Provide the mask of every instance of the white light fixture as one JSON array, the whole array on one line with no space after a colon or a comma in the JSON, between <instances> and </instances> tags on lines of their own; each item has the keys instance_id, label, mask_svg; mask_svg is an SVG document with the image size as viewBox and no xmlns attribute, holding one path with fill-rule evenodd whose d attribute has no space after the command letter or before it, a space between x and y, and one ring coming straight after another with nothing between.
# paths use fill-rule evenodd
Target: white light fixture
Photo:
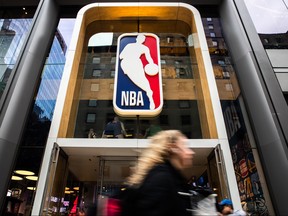
<instances>
[{"instance_id":1,"label":"white light fixture","mask_svg":"<svg viewBox=\"0 0 288 216\"><path fill-rule=\"evenodd\" d=\"M34 190L32 191L36 190L36 187L27 187L28 190Z\"/></svg>"},{"instance_id":2,"label":"white light fixture","mask_svg":"<svg viewBox=\"0 0 288 216\"><path fill-rule=\"evenodd\" d=\"M11 178L11 180L17 180L15 181L22 180L23 180L23 178L18 176L14 176L14 174Z\"/></svg>"},{"instance_id":3,"label":"white light fixture","mask_svg":"<svg viewBox=\"0 0 288 216\"><path fill-rule=\"evenodd\" d=\"M25 170L15 170L14 172L21 175L35 175L35 173L31 171Z\"/></svg>"},{"instance_id":4,"label":"white light fixture","mask_svg":"<svg viewBox=\"0 0 288 216\"><path fill-rule=\"evenodd\" d=\"M36 176L26 176L25 178L29 180L36 181L38 180L38 177Z\"/></svg>"}]
</instances>

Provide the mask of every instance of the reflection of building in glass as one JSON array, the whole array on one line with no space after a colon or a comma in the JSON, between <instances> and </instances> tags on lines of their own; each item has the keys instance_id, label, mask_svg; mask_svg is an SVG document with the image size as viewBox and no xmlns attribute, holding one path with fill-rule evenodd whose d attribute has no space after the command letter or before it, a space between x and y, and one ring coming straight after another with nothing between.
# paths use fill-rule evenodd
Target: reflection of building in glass
<instances>
[{"instance_id":1,"label":"reflection of building in glass","mask_svg":"<svg viewBox=\"0 0 288 216\"><path fill-rule=\"evenodd\" d=\"M60 31L59 30L58 28L57 31L55 33L55 37L56 37L58 42L60 46L63 51L64 56L65 55L67 50L67 46L65 41Z\"/></svg>"},{"instance_id":2,"label":"reflection of building in glass","mask_svg":"<svg viewBox=\"0 0 288 216\"><path fill-rule=\"evenodd\" d=\"M1 83L6 81L6 83L11 72L10 69L8 72L8 62L6 62L4 61L7 60L6 54L7 56L8 54L9 47L10 47L14 37L15 37L15 31L10 29L9 28L11 21L12 20L5 19L2 24L0 38L1 43L0 58L0 79Z\"/></svg>"},{"instance_id":3,"label":"reflection of building in glass","mask_svg":"<svg viewBox=\"0 0 288 216\"><path fill-rule=\"evenodd\" d=\"M113 110L112 101L106 99L113 93L113 80L115 73L115 69L117 42L120 33L111 33L111 45L103 44L92 45L91 38L95 38L97 34L91 37L89 41L88 51L85 57L84 72L84 78L81 89L81 98L86 98L79 101L77 116L74 132L74 137L81 138L86 138L90 128L94 129L98 137L101 137L106 123L112 120L115 114ZM181 34L173 33L154 32L159 38L160 43L161 63L163 83L168 86L176 86L179 91L182 92L193 90L193 68L197 65L191 62L189 55L188 43L188 39ZM164 129L174 128L180 130L190 138L201 138L201 128L198 115L197 99L190 97L191 100L171 100L164 102L169 109L164 108L161 114L153 120ZM123 121L127 130L128 134L127 138L144 137L147 129L149 128L151 121L148 119L140 119L140 124L138 133L137 135L136 119L125 119L124 117ZM169 94L170 88L162 89L167 94ZM188 106L182 106L183 102L188 104ZM178 98L175 94L171 97ZM176 111L181 108L181 112ZM193 132L190 131L193 127Z\"/></svg>"},{"instance_id":4,"label":"reflection of building in glass","mask_svg":"<svg viewBox=\"0 0 288 216\"><path fill-rule=\"evenodd\" d=\"M0 47L1 45L0 54L0 99L5 87L14 65L19 54L27 32L31 22L31 19L0 19Z\"/></svg>"},{"instance_id":5,"label":"reflection of building in glass","mask_svg":"<svg viewBox=\"0 0 288 216\"><path fill-rule=\"evenodd\" d=\"M42 109L41 117L44 118L44 117L50 120L52 119L54 109L56 100L61 79L63 71L65 60L65 54L67 47L63 38L59 31L56 32L53 43L42 74L41 81L36 99L36 103L39 108Z\"/></svg>"},{"instance_id":6,"label":"reflection of building in glass","mask_svg":"<svg viewBox=\"0 0 288 216\"><path fill-rule=\"evenodd\" d=\"M259 34L259 36L263 45L265 49L288 49L288 30L286 33L270 34Z\"/></svg>"}]
</instances>

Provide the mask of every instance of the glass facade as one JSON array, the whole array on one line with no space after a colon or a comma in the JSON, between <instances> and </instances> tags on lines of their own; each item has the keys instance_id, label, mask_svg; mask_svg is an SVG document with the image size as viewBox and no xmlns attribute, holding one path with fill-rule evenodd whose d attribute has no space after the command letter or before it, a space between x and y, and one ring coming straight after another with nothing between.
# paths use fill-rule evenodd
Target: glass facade
<instances>
[{"instance_id":1,"label":"glass facade","mask_svg":"<svg viewBox=\"0 0 288 216\"><path fill-rule=\"evenodd\" d=\"M225 43L225 39L222 33L221 22L219 18L213 18L210 17L202 19L204 27L214 72L223 113L228 138L235 172L241 201L243 203L247 206L247 211L252 214L269 215L267 204L263 190L264 183L261 182L257 168L260 164L256 163L253 153L257 154L256 150L252 151L252 145L255 150L254 142L254 138L248 135L247 126L248 122L244 120L244 115L247 115L242 100L241 90L238 84L237 77L234 69L233 62L228 49Z\"/></svg>"},{"instance_id":2,"label":"glass facade","mask_svg":"<svg viewBox=\"0 0 288 216\"><path fill-rule=\"evenodd\" d=\"M203 109L202 96L208 90L199 85L199 68L194 47L194 42L191 37L192 31L187 24L178 20L161 21L149 20L130 20L114 21L95 21L87 27L84 45L81 55L81 59L75 80L77 80L73 94L72 113L69 117L68 132L63 138L108 138L104 132L108 122L112 121L115 116L112 103L115 69L117 42L118 35L128 32L152 32L160 38L160 46L163 84L164 100L163 110L160 115L153 118L129 118L119 117L126 130L125 138L147 138L160 130L171 129L179 129L190 139L201 139L212 138L206 132L209 119L203 117L207 111ZM257 170L257 164L253 155L252 148L253 137L248 135L245 118L246 112L243 105L241 92L231 58L222 33L220 18L207 17L202 19L223 113L231 151L241 201L248 204L249 210L252 214L268 215L266 204L261 182ZM38 174L53 114L64 67L66 50L69 45L75 19L61 19L49 54L46 60L33 107L25 132L19 155L16 164L16 168L23 169L29 168ZM18 55L32 20L31 19L0 19L0 43L1 47L0 54L1 96ZM284 31L258 32L265 48L285 48L287 44L287 27L283 26ZM20 188L27 200L26 206L33 205L33 192L26 189L28 185L35 189L36 182L27 181L11 181L10 188ZM74 208L76 196L69 194L68 208ZM273 36L273 42L265 43L271 32ZM24 215L29 215L31 208L24 209ZM68 182L74 180L73 174L69 173ZM105 34L105 39L109 38L108 42L101 39L101 34ZM90 184L74 181L81 186ZM283 12L283 16L287 18L287 10Z\"/></svg>"},{"instance_id":3,"label":"glass facade","mask_svg":"<svg viewBox=\"0 0 288 216\"><path fill-rule=\"evenodd\" d=\"M0 19L0 44L1 48L0 53L0 98L1 98L5 88L14 66L21 49L23 45L33 19L28 18L28 19Z\"/></svg>"},{"instance_id":4,"label":"glass facade","mask_svg":"<svg viewBox=\"0 0 288 216\"><path fill-rule=\"evenodd\" d=\"M194 87L193 73L197 71L197 67L196 62L192 62L189 51L188 42L188 38L178 33L164 33L156 33L160 39L160 47L164 97L164 108L160 115L154 118L140 118L139 122L134 118L120 118L124 125L126 132L125 137L130 138L145 138L160 130L173 128L181 130L190 138L198 139L202 137L196 95ZM97 33L89 39L87 51L84 55L83 72L83 80L80 89L80 98L77 110L78 110L74 134L74 138L88 138L92 128L96 134L93 138L105 138L105 128L106 124L112 121L115 115L112 102L114 81L117 40L121 32L113 33L105 33L105 37L110 34L111 40L109 45L101 44L101 33ZM91 44L93 39L96 39L95 44ZM157 25L163 25L160 21ZM130 28L136 28L132 24ZM142 25L141 21L138 25Z\"/></svg>"},{"instance_id":5,"label":"glass facade","mask_svg":"<svg viewBox=\"0 0 288 216\"><path fill-rule=\"evenodd\" d=\"M97 134L93 137L102 138L104 133L106 124L112 120L115 115L112 104L117 43L118 36L126 32L133 32L141 29L141 32L152 32L158 36L160 40L160 49L163 85L164 107L160 115L152 119L141 117L119 118L123 123L127 133L125 138L147 138L149 135L149 131L156 131L173 128L180 130L192 139L211 138L211 133L209 136L209 127L213 127L213 119L209 124L206 115L208 111L201 108L205 102L202 98L206 89L202 85L200 76L199 67L197 56L193 43L192 34L194 30L186 23L179 20L161 21L162 20L116 21L111 20L107 21L95 21L88 26L86 32L86 36L76 82L74 91L74 97L68 124L66 137L85 138L89 137L89 132L93 130ZM110 45L102 44L99 35L110 33ZM112 25L114 30L112 33L110 30ZM149 125L154 125L152 130ZM96 44L93 44L94 39Z\"/></svg>"},{"instance_id":6,"label":"glass facade","mask_svg":"<svg viewBox=\"0 0 288 216\"><path fill-rule=\"evenodd\" d=\"M6 9L4 8L0 9L0 48L1 46L0 53L0 100L2 96L7 83L15 64L25 40L28 32L32 23L32 18L35 12L35 7L17 7L13 8Z\"/></svg>"},{"instance_id":7,"label":"glass facade","mask_svg":"<svg viewBox=\"0 0 288 216\"><path fill-rule=\"evenodd\" d=\"M30 170L38 177L48 135L54 111L56 99L58 94L59 87L66 59L65 56L67 49L67 43L71 42L67 40L67 32L62 32L61 22L64 22L71 26L70 33L71 35L71 29L73 29L74 21L73 19L68 20L62 19L55 33L55 36L48 56L44 65L38 89L35 98L33 108L30 114L28 122L26 126L18 156L16 161L15 170ZM18 212L24 215L30 215L33 203L37 181L23 178L25 179L19 181L11 180L9 188L12 192L16 188L21 190L21 195L18 196L21 200L25 199L25 208L21 208Z\"/></svg>"}]
</instances>

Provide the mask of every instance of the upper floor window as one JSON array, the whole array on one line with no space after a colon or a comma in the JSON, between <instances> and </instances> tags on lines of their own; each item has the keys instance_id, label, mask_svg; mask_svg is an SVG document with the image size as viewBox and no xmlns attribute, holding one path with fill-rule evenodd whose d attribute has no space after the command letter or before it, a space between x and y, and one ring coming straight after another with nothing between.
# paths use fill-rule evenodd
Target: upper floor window
<instances>
[{"instance_id":1,"label":"upper floor window","mask_svg":"<svg viewBox=\"0 0 288 216\"><path fill-rule=\"evenodd\" d=\"M214 26L212 25L208 25L208 28L212 30L213 28L214 30Z\"/></svg>"},{"instance_id":2,"label":"upper floor window","mask_svg":"<svg viewBox=\"0 0 288 216\"><path fill-rule=\"evenodd\" d=\"M95 64L100 64L100 57L93 57L92 59L92 63Z\"/></svg>"}]
</instances>

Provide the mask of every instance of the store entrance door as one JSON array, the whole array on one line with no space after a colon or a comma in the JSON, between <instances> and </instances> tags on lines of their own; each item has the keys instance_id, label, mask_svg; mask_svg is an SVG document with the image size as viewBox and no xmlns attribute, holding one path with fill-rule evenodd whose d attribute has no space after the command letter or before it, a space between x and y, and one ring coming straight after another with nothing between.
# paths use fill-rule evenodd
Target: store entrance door
<instances>
[{"instance_id":1,"label":"store entrance door","mask_svg":"<svg viewBox=\"0 0 288 216\"><path fill-rule=\"evenodd\" d=\"M134 145L135 141L134 140L127 140L121 145L114 140L102 139L99 147L94 143L83 142L76 140L72 142L63 141L62 146L59 138L60 145L55 144L51 154L50 165L47 171L47 179L45 186L44 194L41 206L41 215L56 215L67 214L72 216L81 210L85 211L87 215L101 215L101 208L106 198L118 192L122 188L126 178L130 175L131 169L135 166L140 155L147 145L147 140L140 141ZM229 188L234 188L235 185L228 185L225 162L220 146L216 141L210 140L211 141L203 140L199 141L191 140L190 146L195 153L193 160L193 166L185 172L187 179L192 183L196 185L210 187L217 195L217 202L224 198L230 198ZM127 143L129 141L134 144Z\"/></svg>"},{"instance_id":2,"label":"store entrance door","mask_svg":"<svg viewBox=\"0 0 288 216\"><path fill-rule=\"evenodd\" d=\"M221 148L222 147L218 144L210 154L207 158L208 162L207 169L209 173L209 181L211 186L217 195L217 197L218 201L222 200L222 199L230 197L229 189L228 185L226 169L225 168L225 164Z\"/></svg>"},{"instance_id":3,"label":"store entrance door","mask_svg":"<svg viewBox=\"0 0 288 216\"><path fill-rule=\"evenodd\" d=\"M47 183L45 187L42 201L41 210L42 214L40 215L58 215L58 214L61 210L62 205L62 201L61 198L64 197L64 190L61 189L65 188L65 185L67 180L68 168L68 157L65 152L61 149L57 143L54 143L54 145L51 154L49 170L47 177Z\"/></svg>"}]
</instances>

